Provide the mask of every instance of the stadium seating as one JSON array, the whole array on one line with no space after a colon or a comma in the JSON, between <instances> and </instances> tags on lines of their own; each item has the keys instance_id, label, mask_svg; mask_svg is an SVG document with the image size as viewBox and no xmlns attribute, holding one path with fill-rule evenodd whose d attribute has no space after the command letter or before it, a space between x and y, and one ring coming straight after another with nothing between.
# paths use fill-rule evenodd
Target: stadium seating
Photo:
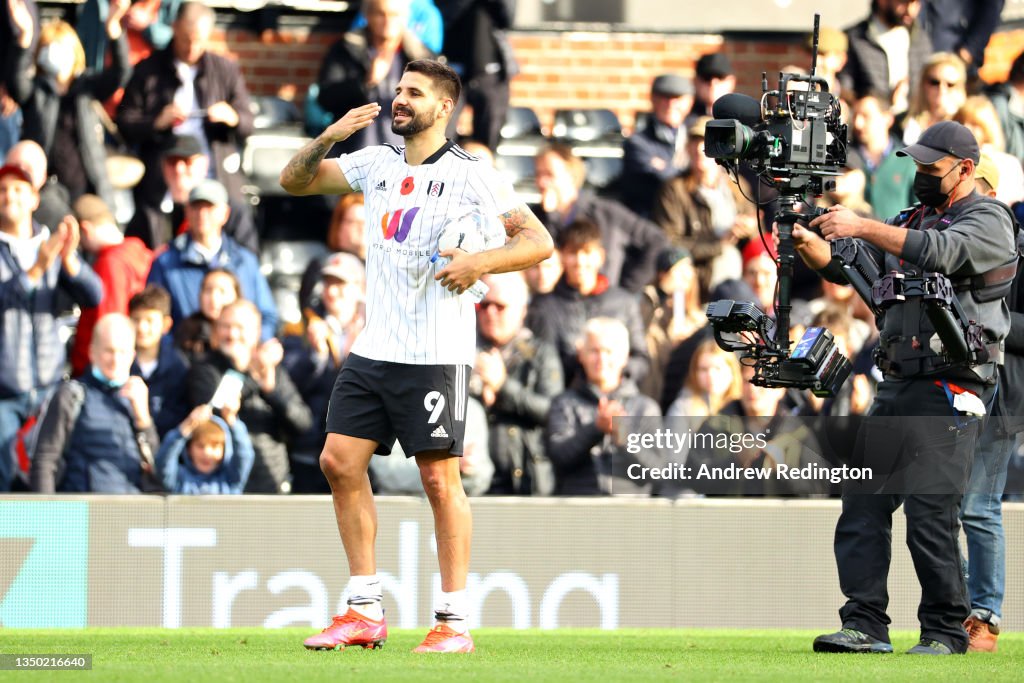
<instances>
[{"instance_id":1,"label":"stadium seating","mask_svg":"<svg viewBox=\"0 0 1024 683\"><path fill-rule=\"evenodd\" d=\"M323 241L275 241L263 242L261 257L261 270L266 277L273 293L280 317L284 324L294 323L301 320L301 311L298 297L302 276L311 260L325 255L328 250Z\"/></svg>"},{"instance_id":2,"label":"stadium seating","mask_svg":"<svg viewBox=\"0 0 1024 683\"><path fill-rule=\"evenodd\" d=\"M590 143L598 141L615 142L621 143L623 137L621 124L616 114L608 109L568 109L564 110L556 110L554 120L551 137L555 139L573 143Z\"/></svg>"},{"instance_id":3,"label":"stadium seating","mask_svg":"<svg viewBox=\"0 0 1024 683\"><path fill-rule=\"evenodd\" d=\"M542 126L538 116L533 110L527 107L510 107L500 133L502 140L517 140L544 137Z\"/></svg>"}]
</instances>

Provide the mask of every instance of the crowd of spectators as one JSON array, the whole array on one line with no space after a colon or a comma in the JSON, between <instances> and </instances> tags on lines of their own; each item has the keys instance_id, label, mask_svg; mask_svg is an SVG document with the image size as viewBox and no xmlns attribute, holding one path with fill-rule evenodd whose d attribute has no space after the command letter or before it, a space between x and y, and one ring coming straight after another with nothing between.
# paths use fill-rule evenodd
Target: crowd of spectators
<instances>
[{"instance_id":1,"label":"crowd of spectators","mask_svg":"<svg viewBox=\"0 0 1024 683\"><path fill-rule=\"evenodd\" d=\"M362 325L367 223L361 194L342 197L323 233L327 252L307 264L298 294L302 321L283 323L259 260L260 228L243 197L239 156L254 125L249 96L237 63L207 50L215 14L200 2L85 2L77 28L58 20L40 24L33 0L4 0L0 159L0 491L232 493L323 493L329 490L317 464L333 381ZM728 57L714 52L695 63L695 78L665 73L651 80L651 113L623 144L623 174L599 193L589 186L584 162L569 143L545 143L535 155L536 212L555 238L556 254L527 272L486 276L489 291L477 307L479 353L472 375L463 474L467 490L476 495L744 494L747 487L656 487L623 478L624 467L665 465L663 453L627 447L621 419L672 417L682 429L760 432L791 417L863 414L879 377L871 361L877 333L869 310L850 289L797 273L793 339L807 326L824 324L853 363L853 375L838 396L824 401L804 392L756 387L735 356L718 348L702 311L715 298L749 299L773 314L776 286L774 243L758 234L771 226L770 207L754 208L755 178L732 178L704 155L704 130L712 101L737 85ZM986 85L976 77L993 22L988 14L953 25L946 21L964 3L874 0L869 18L846 30L825 29L818 47L820 71L840 95L850 131L849 158L834 192L822 198L884 220L912 203L913 163L893 153L938 120L958 120L973 130L986 155L976 174L991 194L1020 211L1024 193L1024 54L1016 59L1006 82ZM516 64L505 37L515 2L367 0L363 17L327 53L307 102L307 122L328 121L369 100L384 104L380 122L334 154L392 140L387 101L406 61L443 52L461 70L474 113L471 140L483 163L494 163ZM761 468L814 461L793 435L796 426L763 448L692 451L674 459ZM117 221L98 107L145 169L133 191L131 220ZM398 450L372 467L373 484L382 492L411 492L405 459ZM769 492L791 495L836 493L827 483ZM71 339L62 336L70 310L80 310Z\"/></svg>"}]
</instances>

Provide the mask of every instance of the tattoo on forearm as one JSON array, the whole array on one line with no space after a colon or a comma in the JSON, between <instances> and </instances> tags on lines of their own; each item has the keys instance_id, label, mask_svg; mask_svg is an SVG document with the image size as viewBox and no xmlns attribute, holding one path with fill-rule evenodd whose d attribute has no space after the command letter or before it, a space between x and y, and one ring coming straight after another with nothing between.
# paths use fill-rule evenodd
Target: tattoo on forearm
<instances>
[{"instance_id":1,"label":"tattoo on forearm","mask_svg":"<svg viewBox=\"0 0 1024 683\"><path fill-rule=\"evenodd\" d=\"M529 228L523 227L520 231L511 237L506 243L505 248L510 250L515 248L519 244L522 238L531 242L535 245L544 249L547 245L546 240L534 230Z\"/></svg>"},{"instance_id":2,"label":"tattoo on forearm","mask_svg":"<svg viewBox=\"0 0 1024 683\"><path fill-rule=\"evenodd\" d=\"M332 145L317 137L299 151L286 166L283 174L288 182L302 186L308 185L316 176L320 164L330 149Z\"/></svg>"}]
</instances>

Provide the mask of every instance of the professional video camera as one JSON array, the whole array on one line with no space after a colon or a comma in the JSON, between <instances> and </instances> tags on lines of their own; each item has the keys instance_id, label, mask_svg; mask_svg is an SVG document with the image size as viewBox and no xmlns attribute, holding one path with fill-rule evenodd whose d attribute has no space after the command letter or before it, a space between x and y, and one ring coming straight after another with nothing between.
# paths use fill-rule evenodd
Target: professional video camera
<instances>
[{"instance_id":1,"label":"professional video camera","mask_svg":"<svg viewBox=\"0 0 1024 683\"><path fill-rule=\"evenodd\" d=\"M811 75L780 73L777 90L768 90L767 74L762 73L762 100L735 93L722 96L713 105L714 120L708 122L705 131L705 154L737 177L740 164L752 170L761 181L778 190L778 290L774 321L754 305L727 300L712 302L706 310L719 344L723 349L740 352L743 361L752 360L755 373L752 383L763 386L808 389L820 397L834 396L849 374L851 365L835 346L833 335L822 328L809 328L791 355L789 334L794 253L791 230L798 220L808 221L821 214L821 210L798 211L798 206L812 207L811 198L835 187L834 177L840 175L846 160L847 128L841 121L840 101L828 91L828 82L815 74L820 15L815 15L814 22ZM791 88L795 83L806 84L803 88Z\"/></svg>"}]
</instances>

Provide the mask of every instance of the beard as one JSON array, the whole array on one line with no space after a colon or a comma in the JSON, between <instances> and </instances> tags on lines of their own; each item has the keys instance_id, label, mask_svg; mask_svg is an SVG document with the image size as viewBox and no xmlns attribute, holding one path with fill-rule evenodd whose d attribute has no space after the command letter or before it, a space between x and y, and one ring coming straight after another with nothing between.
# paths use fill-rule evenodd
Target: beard
<instances>
[{"instance_id":1,"label":"beard","mask_svg":"<svg viewBox=\"0 0 1024 683\"><path fill-rule=\"evenodd\" d=\"M899 12L893 7L887 7L881 12L883 20L889 27L900 27L909 28L914 24L914 19L907 12Z\"/></svg>"},{"instance_id":2,"label":"beard","mask_svg":"<svg viewBox=\"0 0 1024 683\"><path fill-rule=\"evenodd\" d=\"M405 123L399 124L392 118L391 129L394 134L405 137L409 137L422 132L430 127L437 120L437 116L433 115L429 112L423 112L416 114L412 110L402 109L401 112L409 117Z\"/></svg>"}]
</instances>

